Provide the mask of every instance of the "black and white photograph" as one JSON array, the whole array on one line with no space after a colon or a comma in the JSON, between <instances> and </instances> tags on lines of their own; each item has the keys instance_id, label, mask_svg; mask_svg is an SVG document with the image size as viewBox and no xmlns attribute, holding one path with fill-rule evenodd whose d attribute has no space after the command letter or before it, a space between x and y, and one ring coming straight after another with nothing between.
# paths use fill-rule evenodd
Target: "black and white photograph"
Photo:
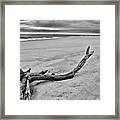
<instances>
[{"instance_id":1,"label":"black and white photograph","mask_svg":"<svg viewBox=\"0 0 120 120\"><path fill-rule=\"evenodd\" d=\"M2 114L3 118L14 119L62 119L70 118L75 119L106 119L117 118L119 101L118 93L119 86L118 82L119 77L118 66L119 40L118 15L119 5L115 2L88 2L78 1L74 2L70 1L64 2L51 2L46 1L34 2L22 2L14 2L6 2L3 4L2 23L2 32L3 56L2 54L3 60L2 64L3 68L1 85L2 95L1 104L3 109Z\"/></svg>"},{"instance_id":2,"label":"black and white photograph","mask_svg":"<svg viewBox=\"0 0 120 120\"><path fill-rule=\"evenodd\" d=\"M100 20L20 20L20 100L100 100Z\"/></svg>"}]
</instances>

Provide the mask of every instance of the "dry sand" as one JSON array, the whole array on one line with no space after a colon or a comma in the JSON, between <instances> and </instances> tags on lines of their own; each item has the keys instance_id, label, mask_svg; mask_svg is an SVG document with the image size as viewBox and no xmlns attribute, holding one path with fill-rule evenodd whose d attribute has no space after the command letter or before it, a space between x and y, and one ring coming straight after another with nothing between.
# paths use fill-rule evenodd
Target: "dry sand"
<instances>
[{"instance_id":1,"label":"dry sand","mask_svg":"<svg viewBox=\"0 0 120 120\"><path fill-rule=\"evenodd\" d=\"M51 71L57 73L55 74L60 74L68 72L74 68L84 55L86 48L90 45L91 47L95 52L93 56L89 59L85 65L76 75L73 79L69 79L64 81L52 82L42 82L39 84L34 83L34 90L32 98L34 100L99 100L100 98L100 37L98 36L75 36L71 37L68 37L58 38L51 40L37 41L33 41L21 42L20 45L20 64L21 68L25 70L25 69L32 68L32 72L38 72L42 70L48 69Z\"/></svg>"}]
</instances>

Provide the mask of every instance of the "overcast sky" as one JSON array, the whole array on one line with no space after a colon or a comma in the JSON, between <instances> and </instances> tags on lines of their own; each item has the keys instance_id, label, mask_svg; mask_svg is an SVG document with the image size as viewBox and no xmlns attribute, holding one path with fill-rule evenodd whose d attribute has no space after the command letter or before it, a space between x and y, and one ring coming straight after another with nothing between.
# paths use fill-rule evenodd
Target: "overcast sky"
<instances>
[{"instance_id":1,"label":"overcast sky","mask_svg":"<svg viewBox=\"0 0 120 120\"><path fill-rule=\"evenodd\" d=\"M46 34L51 32L54 33L58 32L61 33L66 33L64 32L69 33L100 33L100 21L98 20L72 20L74 21L70 20L21 20L20 23L20 32L23 33L27 32L28 34L28 32L33 33L35 32L40 33L46 33Z\"/></svg>"}]
</instances>

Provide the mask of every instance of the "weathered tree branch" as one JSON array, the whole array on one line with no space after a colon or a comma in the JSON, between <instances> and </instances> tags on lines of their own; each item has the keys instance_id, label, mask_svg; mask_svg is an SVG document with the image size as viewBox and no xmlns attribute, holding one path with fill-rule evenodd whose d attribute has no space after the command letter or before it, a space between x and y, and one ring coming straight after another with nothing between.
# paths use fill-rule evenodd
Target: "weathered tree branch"
<instances>
[{"instance_id":1,"label":"weathered tree branch","mask_svg":"<svg viewBox=\"0 0 120 120\"><path fill-rule=\"evenodd\" d=\"M30 73L30 70L32 69L27 70L29 71L23 72L21 68L20 70L20 81L24 83L23 87L24 89L22 90L23 94L23 99L30 99L31 94L30 91L30 83L32 83L32 82L37 80L38 82L38 80L42 81L40 80L53 81L60 81L73 78L78 71L84 66L86 62L90 57L92 54L93 56L94 51L90 51L90 47L89 45L86 51L85 56L83 58L74 69L70 72L65 74L58 75L54 75L50 74L52 75L48 75L44 74L49 70L47 70L37 73Z\"/></svg>"}]
</instances>

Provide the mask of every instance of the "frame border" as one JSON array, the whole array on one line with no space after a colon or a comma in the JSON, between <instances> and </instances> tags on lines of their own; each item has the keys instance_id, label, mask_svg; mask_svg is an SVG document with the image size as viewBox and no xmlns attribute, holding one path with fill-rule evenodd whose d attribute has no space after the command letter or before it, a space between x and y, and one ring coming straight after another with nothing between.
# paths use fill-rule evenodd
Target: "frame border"
<instances>
[{"instance_id":1,"label":"frame border","mask_svg":"<svg viewBox=\"0 0 120 120\"><path fill-rule=\"evenodd\" d=\"M119 37L120 30L119 32L120 23L119 19L120 9L120 1L118 0L91 0L76 0L78 1L72 0L64 0L66 1L60 0L47 0L41 1L41 0L39 1L2 1L1 4L1 41L1 55L0 53L1 58L0 71L1 71L0 78L1 78L0 85L1 89L0 90L0 119L119 119L119 99L119 61L119 38L120 36ZM115 115L5 115L5 5L115 5Z\"/></svg>"}]
</instances>

